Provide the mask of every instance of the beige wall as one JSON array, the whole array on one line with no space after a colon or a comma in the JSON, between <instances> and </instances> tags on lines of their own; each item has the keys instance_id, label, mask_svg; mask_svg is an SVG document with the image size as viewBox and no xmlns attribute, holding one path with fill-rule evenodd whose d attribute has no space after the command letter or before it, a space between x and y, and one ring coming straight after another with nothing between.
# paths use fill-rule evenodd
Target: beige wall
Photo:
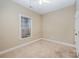
<instances>
[{"instance_id":1,"label":"beige wall","mask_svg":"<svg viewBox=\"0 0 79 59\"><path fill-rule=\"evenodd\" d=\"M56 40L64 42L73 44L74 42L74 17L75 13L74 15L75 11L75 6L73 5L59 10L57 10L53 12L51 12L43 16L43 36L46 38L51 38L52 40Z\"/></svg>"},{"instance_id":2,"label":"beige wall","mask_svg":"<svg viewBox=\"0 0 79 59\"><path fill-rule=\"evenodd\" d=\"M2 45L2 11L1 13L2 9L0 8L0 49L3 48ZM1 4L0 6L1 7Z\"/></svg>"},{"instance_id":3,"label":"beige wall","mask_svg":"<svg viewBox=\"0 0 79 59\"><path fill-rule=\"evenodd\" d=\"M26 8L19 5L15 3L10 0L0 0L0 9L2 9L2 11L1 10L0 12L3 12L1 13L3 14L0 13L1 17L0 18L2 18L0 21L0 25L1 25L0 30L0 42L1 42L3 43L0 43L0 46L2 46L3 48L0 47L0 51L2 50L6 50L5 49L13 47L19 44L25 43L31 40L36 39L40 37L41 27L40 29L41 24L40 26L41 22L41 20L40 15L37 14L27 9ZM28 38L25 39L27 40L20 40L20 38L18 34L19 34L19 15L20 13L25 15L28 16L32 17L32 37ZM1 29L2 27L2 31ZM2 26L1 24L2 23Z\"/></svg>"},{"instance_id":4,"label":"beige wall","mask_svg":"<svg viewBox=\"0 0 79 59\"><path fill-rule=\"evenodd\" d=\"M37 14L36 13L29 10L24 7L22 7L22 6L15 3L10 0L0 0L0 17L1 15L0 20L1 18L0 23L0 51L10 48L23 43L27 43L28 41L40 38L40 33L42 34L41 37L48 38L54 38L55 40L62 41L68 43L73 43L74 41L74 34L73 36L74 30L74 6L71 6L64 8L63 9L52 12L49 13L43 16L41 16ZM19 33L19 15L20 13L25 15L28 16L32 17L32 37L28 38L25 39L27 40L20 40Z\"/></svg>"}]
</instances>

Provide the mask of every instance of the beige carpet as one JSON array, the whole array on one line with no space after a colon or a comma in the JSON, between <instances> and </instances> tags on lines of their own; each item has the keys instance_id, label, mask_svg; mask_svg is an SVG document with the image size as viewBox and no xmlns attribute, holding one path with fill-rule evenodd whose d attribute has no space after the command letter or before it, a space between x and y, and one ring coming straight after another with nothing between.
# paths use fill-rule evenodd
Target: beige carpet
<instances>
[{"instance_id":1,"label":"beige carpet","mask_svg":"<svg viewBox=\"0 0 79 59\"><path fill-rule=\"evenodd\" d=\"M1 55L0 57L5 58L5 57L8 58L73 58L77 57L76 54L75 48L70 47L58 44L47 41L43 40L39 40L41 41L36 42L24 47L11 52Z\"/></svg>"}]
</instances>

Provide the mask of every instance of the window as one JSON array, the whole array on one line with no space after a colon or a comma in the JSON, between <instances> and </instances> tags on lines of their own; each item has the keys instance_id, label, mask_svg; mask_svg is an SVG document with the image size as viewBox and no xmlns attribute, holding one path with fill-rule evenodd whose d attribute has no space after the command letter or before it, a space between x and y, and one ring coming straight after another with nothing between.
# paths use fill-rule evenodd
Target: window
<instances>
[{"instance_id":1,"label":"window","mask_svg":"<svg viewBox=\"0 0 79 59\"><path fill-rule=\"evenodd\" d=\"M31 18L25 17L26 16L21 16L21 38L26 38L31 36Z\"/></svg>"}]
</instances>

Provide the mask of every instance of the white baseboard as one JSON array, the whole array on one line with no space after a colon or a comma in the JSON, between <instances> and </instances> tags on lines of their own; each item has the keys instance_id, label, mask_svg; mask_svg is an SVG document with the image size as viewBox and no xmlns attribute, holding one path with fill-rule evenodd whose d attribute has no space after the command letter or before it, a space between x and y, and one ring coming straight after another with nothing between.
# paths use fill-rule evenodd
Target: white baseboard
<instances>
[{"instance_id":1,"label":"white baseboard","mask_svg":"<svg viewBox=\"0 0 79 59\"><path fill-rule=\"evenodd\" d=\"M54 43L61 44L67 46L76 48L75 47L75 45L63 42L51 39L49 39L41 38L41 39L49 41Z\"/></svg>"},{"instance_id":2,"label":"white baseboard","mask_svg":"<svg viewBox=\"0 0 79 59\"><path fill-rule=\"evenodd\" d=\"M31 44L40 40L41 39L38 39L31 41L20 45L10 48L0 52L0 56L2 54L8 53L6 52L10 52L19 48L21 48L27 45Z\"/></svg>"},{"instance_id":3,"label":"white baseboard","mask_svg":"<svg viewBox=\"0 0 79 59\"><path fill-rule=\"evenodd\" d=\"M61 44L67 46L76 48L75 47L75 45L67 43L54 40L42 38L38 39L37 39L23 44L10 48L0 52L0 56L1 54L5 54L5 53L13 51L19 48L21 48L28 45L38 41L40 40L44 40L49 41L54 43Z\"/></svg>"}]
</instances>

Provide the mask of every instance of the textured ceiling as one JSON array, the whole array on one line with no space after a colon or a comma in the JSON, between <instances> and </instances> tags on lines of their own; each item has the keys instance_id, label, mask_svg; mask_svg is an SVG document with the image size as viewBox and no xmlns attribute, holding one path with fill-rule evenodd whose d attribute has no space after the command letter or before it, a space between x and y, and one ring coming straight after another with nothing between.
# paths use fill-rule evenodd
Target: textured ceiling
<instances>
[{"instance_id":1,"label":"textured ceiling","mask_svg":"<svg viewBox=\"0 0 79 59\"><path fill-rule=\"evenodd\" d=\"M25 7L30 9L35 12L40 14L44 14L49 12L57 10L68 6L74 4L75 0L47 0L51 3L44 3L40 5L39 2L39 0L31 0L31 3L30 0L12 0L15 1L15 2L20 4L23 5Z\"/></svg>"}]
</instances>

